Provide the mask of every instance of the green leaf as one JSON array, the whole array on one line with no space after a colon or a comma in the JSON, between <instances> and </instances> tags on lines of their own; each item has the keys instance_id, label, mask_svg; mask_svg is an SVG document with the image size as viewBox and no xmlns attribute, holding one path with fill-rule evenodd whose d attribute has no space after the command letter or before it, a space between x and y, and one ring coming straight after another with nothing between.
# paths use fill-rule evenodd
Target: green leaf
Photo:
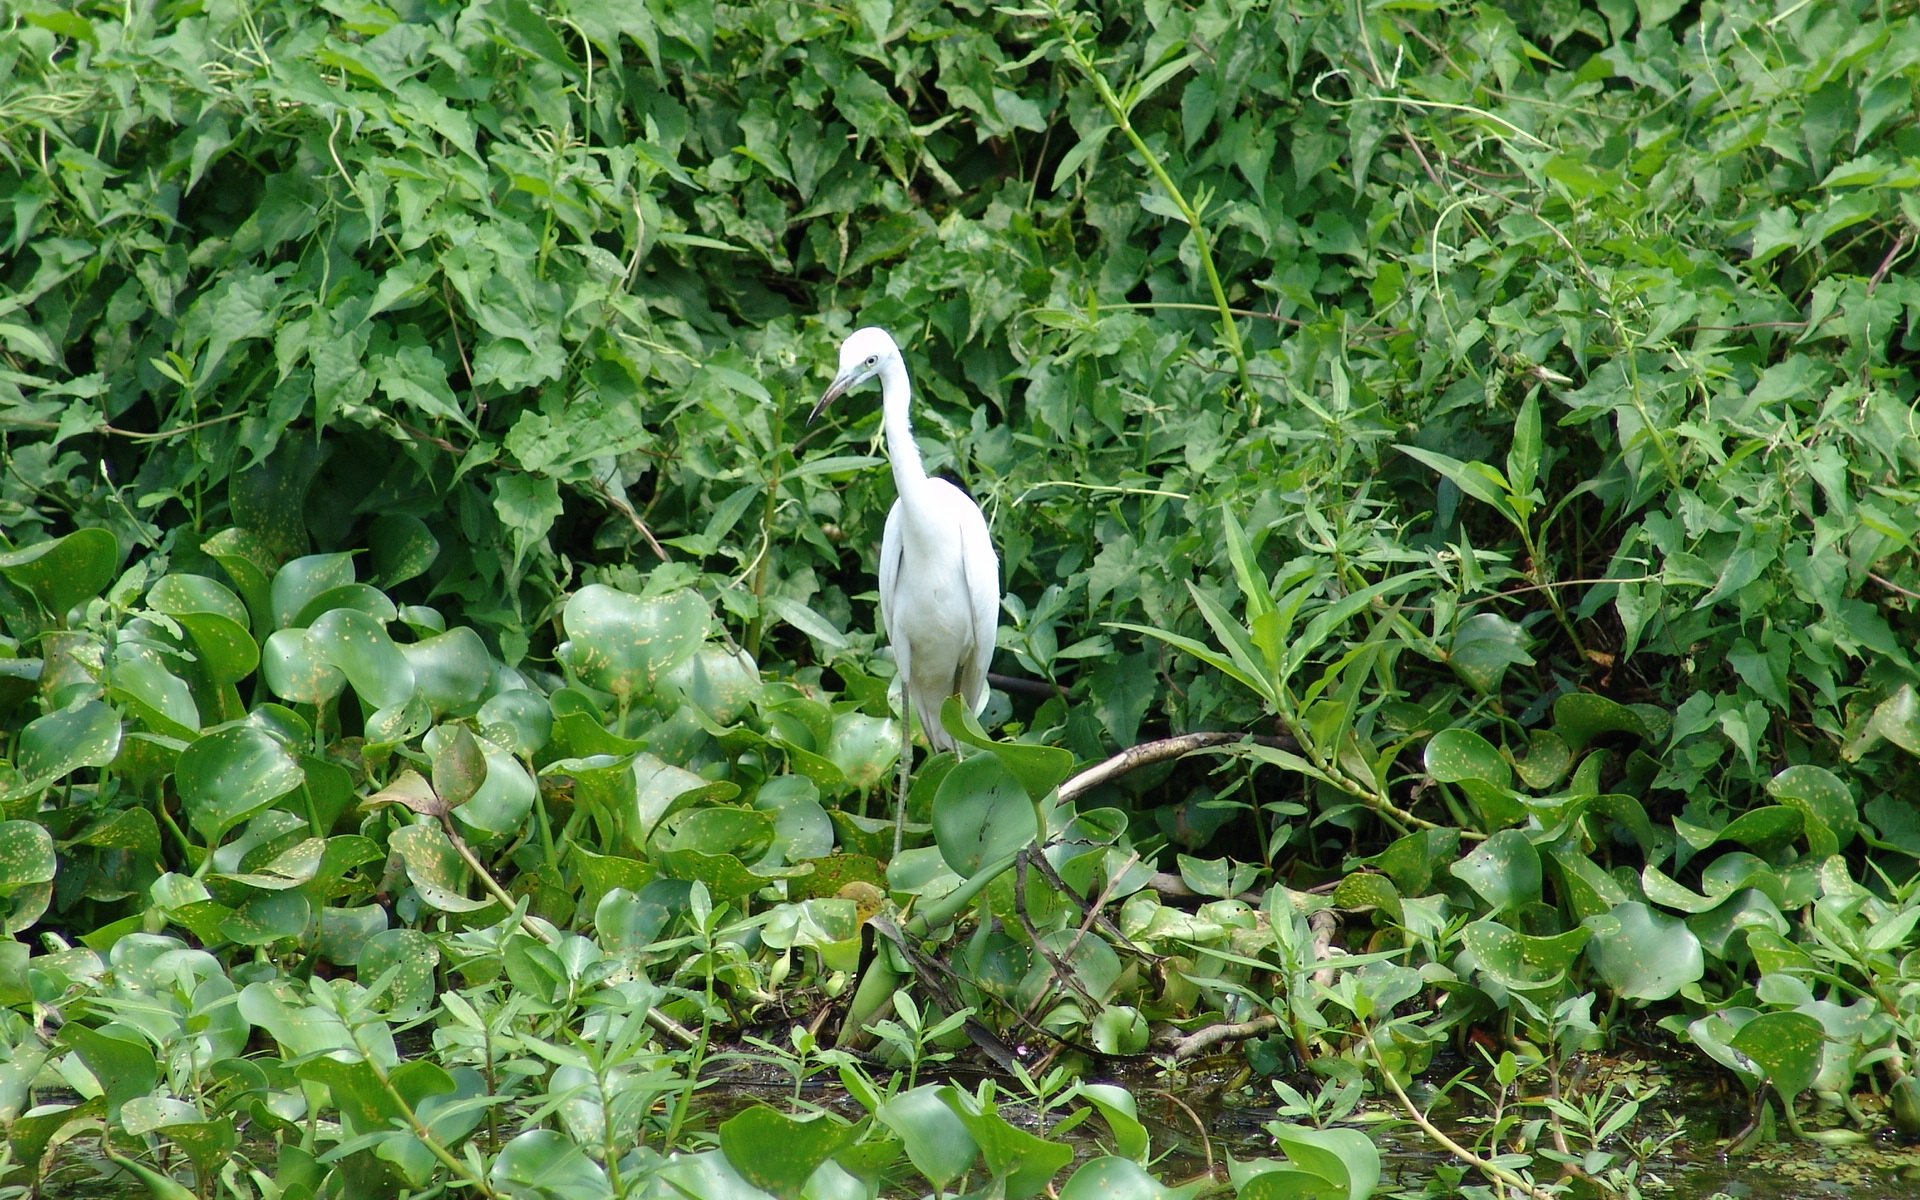
<instances>
[{"instance_id":1,"label":"green leaf","mask_svg":"<svg viewBox=\"0 0 1920 1200\"><path fill-rule=\"evenodd\" d=\"M581 589L569 599L561 616L568 640L556 649L556 656L586 684L626 701L651 694L657 682L694 653L705 638L712 617L706 602L695 591L683 590L645 600L597 583Z\"/></svg>"},{"instance_id":2,"label":"green leaf","mask_svg":"<svg viewBox=\"0 0 1920 1200\"><path fill-rule=\"evenodd\" d=\"M720 1150L744 1180L782 1200L798 1200L815 1171L854 1136L857 1129L822 1113L805 1120L788 1116L759 1103L724 1122L719 1129Z\"/></svg>"},{"instance_id":3,"label":"green leaf","mask_svg":"<svg viewBox=\"0 0 1920 1200\"><path fill-rule=\"evenodd\" d=\"M945 864L963 878L970 878L984 866L1035 843L1040 834L1034 801L1019 779L996 756L978 755L963 760L942 778L933 803L933 825L935 840Z\"/></svg>"},{"instance_id":4,"label":"green leaf","mask_svg":"<svg viewBox=\"0 0 1920 1200\"><path fill-rule=\"evenodd\" d=\"M1623 998L1653 1001L1669 998L1704 975L1704 955L1699 940L1681 920L1656 912L1640 901L1628 901L1601 915L1587 918L1582 925L1593 932L1586 951L1602 981Z\"/></svg>"},{"instance_id":5,"label":"green leaf","mask_svg":"<svg viewBox=\"0 0 1920 1200\"><path fill-rule=\"evenodd\" d=\"M1175 1187L1161 1184L1136 1162L1124 1157L1105 1156L1091 1159L1079 1167L1059 1192L1059 1200L1187 1200L1198 1195L1206 1183L1202 1179Z\"/></svg>"},{"instance_id":6,"label":"green leaf","mask_svg":"<svg viewBox=\"0 0 1920 1200\"><path fill-rule=\"evenodd\" d=\"M112 762L120 751L122 730L120 718L110 707L97 701L89 701L30 721L20 732L15 764L24 783L8 795L27 795L76 771L87 767L102 767Z\"/></svg>"},{"instance_id":7,"label":"green leaf","mask_svg":"<svg viewBox=\"0 0 1920 1200\"><path fill-rule=\"evenodd\" d=\"M212 732L191 743L180 755L175 778L190 824L212 845L221 841L227 832L300 786L305 778L297 761L275 737L253 726L234 726Z\"/></svg>"},{"instance_id":8,"label":"green leaf","mask_svg":"<svg viewBox=\"0 0 1920 1200\"><path fill-rule=\"evenodd\" d=\"M1539 855L1530 839L1523 833L1513 830L1503 830L1492 835L1465 858L1449 867L1451 873L1468 884L1495 914L1542 900L1543 874Z\"/></svg>"},{"instance_id":9,"label":"green leaf","mask_svg":"<svg viewBox=\"0 0 1920 1200\"><path fill-rule=\"evenodd\" d=\"M1813 764L1798 764L1783 769L1766 782L1766 791L1786 805L1799 809L1807 819L1810 832L1815 821L1830 834L1831 846L1816 847L1813 852L1819 856L1844 850L1852 841L1859 828L1858 810L1853 793L1844 781L1827 769Z\"/></svg>"},{"instance_id":10,"label":"green leaf","mask_svg":"<svg viewBox=\"0 0 1920 1200\"><path fill-rule=\"evenodd\" d=\"M1022 786L1035 803L1045 800L1071 773L1075 760L1072 752L1056 747L1038 744L995 741L986 734L973 713L953 695L942 704L942 724L959 742L989 751Z\"/></svg>"},{"instance_id":11,"label":"green leaf","mask_svg":"<svg viewBox=\"0 0 1920 1200\"><path fill-rule=\"evenodd\" d=\"M1766 1078L1789 1103L1801 1092L1812 1086L1819 1072L1826 1043L1826 1031L1815 1017L1799 1012L1765 1012L1745 1023L1730 1039L1730 1044L1763 1070Z\"/></svg>"},{"instance_id":12,"label":"green leaf","mask_svg":"<svg viewBox=\"0 0 1920 1200\"><path fill-rule=\"evenodd\" d=\"M56 540L0 553L0 575L34 596L50 617L64 626L69 609L99 594L116 576L120 555L119 544L111 532L102 528L82 528Z\"/></svg>"},{"instance_id":13,"label":"green leaf","mask_svg":"<svg viewBox=\"0 0 1920 1200\"><path fill-rule=\"evenodd\" d=\"M911 1164L936 1188L944 1190L963 1173L973 1168L980 1155L979 1146L956 1110L944 1101L942 1085L925 1085L897 1094L885 1102L875 1116L901 1139Z\"/></svg>"}]
</instances>

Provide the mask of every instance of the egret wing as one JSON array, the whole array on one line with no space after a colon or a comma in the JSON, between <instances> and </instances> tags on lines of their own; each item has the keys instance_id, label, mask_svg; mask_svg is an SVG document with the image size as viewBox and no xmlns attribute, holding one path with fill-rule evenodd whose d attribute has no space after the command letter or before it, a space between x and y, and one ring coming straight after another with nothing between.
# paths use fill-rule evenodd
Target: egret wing
<instances>
[{"instance_id":1,"label":"egret wing","mask_svg":"<svg viewBox=\"0 0 1920 1200\"><path fill-rule=\"evenodd\" d=\"M987 676L996 642L998 614L1000 606L999 564L983 514L974 502L956 489L962 503L959 507L960 548L973 637L970 655L961 665L959 674L961 695L976 714L984 708L987 694Z\"/></svg>"},{"instance_id":2,"label":"egret wing","mask_svg":"<svg viewBox=\"0 0 1920 1200\"><path fill-rule=\"evenodd\" d=\"M903 553L902 534L902 504L897 499L889 512L884 526L879 568L879 610L881 629L894 651L897 668L902 679L907 677L908 650L904 637L897 635L894 625L902 608L896 602L896 589L899 585Z\"/></svg>"}]
</instances>

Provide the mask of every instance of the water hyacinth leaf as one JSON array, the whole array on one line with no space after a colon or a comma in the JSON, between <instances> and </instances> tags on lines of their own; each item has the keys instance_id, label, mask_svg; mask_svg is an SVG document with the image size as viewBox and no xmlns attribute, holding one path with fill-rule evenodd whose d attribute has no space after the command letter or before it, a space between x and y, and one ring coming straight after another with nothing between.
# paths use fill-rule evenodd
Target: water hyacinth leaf
<instances>
[{"instance_id":1,"label":"water hyacinth leaf","mask_svg":"<svg viewBox=\"0 0 1920 1200\"><path fill-rule=\"evenodd\" d=\"M763 1104L756 1104L723 1123L718 1131L721 1152L745 1181L783 1200L798 1200L815 1171L855 1135L856 1128L824 1114L805 1119L791 1117Z\"/></svg>"},{"instance_id":2,"label":"water hyacinth leaf","mask_svg":"<svg viewBox=\"0 0 1920 1200\"><path fill-rule=\"evenodd\" d=\"M1819 1020L1805 1012L1763 1012L1745 1023L1729 1039L1731 1046L1760 1067L1766 1078L1788 1102L1813 1084L1819 1073L1826 1042L1826 1032Z\"/></svg>"},{"instance_id":3,"label":"water hyacinth leaf","mask_svg":"<svg viewBox=\"0 0 1920 1200\"><path fill-rule=\"evenodd\" d=\"M386 709L402 704L415 695L417 682L411 663L394 642L382 623L368 614L352 608L334 608L320 615L309 628L310 643L330 662L340 669L363 702L374 709Z\"/></svg>"},{"instance_id":4,"label":"water hyacinth leaf","mask_svg":"<svg viewBox=\"0 0 1920 1200\"><path fill-rule=\"evenodd\" d=\"M171 573L157 580L148 592L148 605L157 611L176 617L197 613L220 615L244 626L249 618L243 600L216 580L206 576L188 573Z\"/></svg>"},{"instance_id":5,"label":"water hyacinth leaf","mask_svg":"<svg viewBox=\"0 0 1920 1200\"><path fill-rule=\"evenodd\" d=\"M389 929L388 911L378 903L351 907L337 905L322 907L318 912L317 928L312 949L315 957L340 966L352 967L362 962L374 939ZM368 979L378 977L369 972Z\"/></svg>"},{"instance_id":6,"label":"water hyacinth leaf","mask_svg":"<svg viewBox=\"0 0 1920 1200\"><path fill-rule=\"evenodd\" d=\"M1558 987L1590 938L1591 930L1579 928L1554 936L1536 936L1521 934L1496 921L1485 919L1468 924L1461 933L1463 943L1477 961L1480 970L1502 987L1521 991L1542 990Z\"/></svg>"},{"instance_id":7,"label":"water hyacinth leaf","mask_svg":"<svg viewBox=\"0 0 1920 1200\"><path fill-rule=\"evenodd\" d=\"M1072 752L1056 746L997 741L988 736L975 715L955 697L948 697L941 709L942 726L961 743L990 751L1012 777L1018 780L1035 802L1041 801L1072 774L1074 759Z\"/></svg>"},{"instance_id":8,"label":"water hyacinth leaf","mask_svg":"<svg viewBox=\"0 0 1920 1200\"><path fill-rule=\"evenodd\" d=\"M234 684L251 675L259 664L260 650L245 625L218 614L190 613L174 618L188 634L212 681L219 684Z\"/></svg>"},{"instance_id":9,"label":"water hyacinth leaf","mask_svg":"<svg viewBox=\"0 0 1920 1200\"><path fill-rule=\"evenodd\" d=\"M1456 828L1417 831L1398 838L1378 854L1358 861L1358 865L1373 867L1387 875L1404 895L1422 895L1429 891L1435 874L1442 864L1450 864L1457 858L1460 836Z\"/></svg>"},{"instance_id":10,"label":"water hyacinth leaf","mask_svg":"<svg viewBox=\"0 0 1920 1200\"><path fill-rule=\"evenodd\" d=\"M693 704L720 725L731 724L747 711L762 691L762 681L756 664L744 650L732 650L709 643L702 643L690 654L661 673L657 680L657 689L662 696Z\"/></svg>"},{"instance_id":11,"label":"water hyacinth leaf","mask_svg":"<svg viewBox=\"0 0 1920 1200\"><path fill-rule=\"evenodd\" d=\"M1424 755L1425 770L1437 781L1447 783L1477 780L1505 788L1511 786L1513 778L1511 767L1499 750L1478 733L1466 729L1450 728L1439 732L1429 739Z\"/></svg>"},{"instance_id":12,"label":"water hyacinth leaf","mask_svg":"<svg viewBox=\"0 0 1920 1200\"><path fill-rule=\"evenodd\" d=\"M271 551L255 536L243 530L231 527L217 533L203 544L202 548L227 574L247 608L250 627L257 636L275 629L272 619L271 581L275 559Z\"/></svg>"},{"instance_id":13,"label":"water hyacinth leaf","mask_svg":"<svg viewBox=\"0 0 1920 1200\"><path fill-rule=\"evenodd\" d=\"M1045 1139L1011 1125L991 1103L983 1103L955 1087L940 1087L938 1097L955 1112L978 1146L987 1169L1002 1189L1007 1200L1023 1200L1042 1191L1059 1171L1073 1160L1073 1147Z\"/></svg>"},{"instance_id":14,"label":"water hyacinth leaf","mask_svg":"<svg viewBox=\"0 0 1920 1200\"><path fill-rule=\"evenodd\" d=\"M492 678L493 661L479 635L469 627L461 626L414 642L399 645L398 649L410 667L417 687L438 716L467 715L474 711Z\"/></svg>"},{"instance_id":15,"label":"water hyacinth leaf","mask_svg":"<svg viewBox=\"0 0 1920 1200\"><path fill-rule=\"evenodd\" d=\"M1703 849L1717 841L1733 841L1759 854L1773 854L1790 845L1800 837L1805 827L1806 809L1784 805L1768 805L1746 811L1725 826L1697 849Z\"/></svg>"},{"instance_id":16,"label":"water hyacinth leaf","mask_svg":"<svg viewBox=\"0 0 1920 1200\"><path fill-rule=\"evenodd\" d=\"M1288 1166L1252 1173L1235 1191L1236 1200L1345 1200L1346 1192L1338 1183L1311 1172Z\"/></svg>"},{"instance_id":17,"label":"water hyacinth leaf","mask_svg":"<svg viewBox=\"0 0 1920 1200\"><path fill-rule=\"evenodd\" d=\"M79 529L60 538L0 554L0 575L32 595L56 622L64 625L70 609L104 590L117 574L120 554L117 538L107 529L93 527Z\"/></svg>"},{"instance_id":18,"label":"water hyacinth leaf","mask_svg":"<svg viewBox=\"0 0 1920 1200\"><path fill-rule=\"evenodd\" d=\"M488 777L488 762L479 742L465 725L439 726L422 747L433 756L433 790L445 805L452 808L465 804L476 794Z\"/></svg>"},{"instance_id":19,"label":"water hyacinth leaf","mask_svg":"<svg viewBox=\"0 0 1920 1200\"><path fill-rule=\"evenodd\" d=\"M345 690L347 678L329 659L324 650L306 629L280 629L269 635L262 650L261 673L267 685L275 695L295 704L324 705Z\"/></svg>"},{"instance_id":20,"label":"water hyacinth leaf","mask_svg":"<svg viewBox=\"0 0 1920 1200\"><path fill-rule=\"evenodd\" d=\"M239 945L264 946L298 937L306 932L312 921L311 907L305 894L295 890L261 892L250 897L221 921L220 929L227 938Z\"/></svg>"},{"instance_id":21,"label":"water hyacinth leaf","mask_svg":"<svg viewBox=\"0 0 1920 1200\"><path fill-rule=\"evenodd\" d=\"M875 718L862 713L849 711L834 714L833 730L826 745L826 756L850 788L857 792L870 792L888 775L897 762L901 744L899 725L893 718Z\"/></svg>"},{"instance_id":22,"label":"water hyacinth leaf","mask_svg":"<svg viewBox=\"0 0 1920 1200\"><path fill-rule=\"evenodd\" d=\"M674 1190L667 1194L703 1200L768 1200L768 1193L744 1179L722 1152L717 1150L677 1155L654 1176ZM553 1193L556 1200L564 1195L569 1200L602 1200L611 1193ZM832 1200L836 1199L810 1194L810 1200Z\"/></svg>"},{"instance_id":23,"label":"water hyacinth leaf","mask_svg":"<svg viewBox=\"0 0 1920 1200\"><path fill-rule=\"evenodd\" d=\"M997 756L980 755L961 760L941 781L933 803L933 831L940 855L950 869L967 879L984 866L1033 843L1039 835L1035 806L1028 790Z\"/></svg>"},{"instance_id":24,"label":"water hyacinth leaf","mask_svg":"<svg viewBox=\"0 0 1920 1200\"><path fill-rule=\"evenodd\" d=\"M394 831L389 838L389 847L401 859L410 881L424 902L441 911L456 913L475 912L493 903L491 899L472 900L466 896L467 870L464 862L444 833L433 825L413 825Z\"/></svg>"},{"instance_id":25,"label":"water hyacinth leaf","mask_svg":"<svg viewBox=\"0 0 1920 1200\"><path fill-rule=\"evenodd\" d=\"M774 821L768 814L749 809L725 807L704 807L680 812L662 822L651 841L657 852L691 850L710 855L731 853L745 860L757 859L773 841Z\"/></svg>"},{"instance_id":26,"label":"water hyacinth leaf","mask_svg":"<svg viewBox=\"0 0 1920 1200\"><path fill-rule=\"evenodd\" d=\"M1609 913L1587 918L1582 924L1593 932L1587 950L1590 959L1604 984L1623 998L1653 1001L1669 998L1704 975L1704 953L1696 936L1680 920L1655 911L1636 899L1616 906Z\"/></svg>"},{"instance_id":27,"label":"water hyacinth leaf","mask_svg":"<svg viewBox=\"0 0 1920 1200\"><path fill-rule=\"evenodd\" d=\"M500 693L488 699L480 706L476 719L482 736L505 748L518 757L530 758L547 746L553 730L553 712L545 698L531 690L514 690Z\"/></svg>"},{"instance_id":28,"label":"water hyacinth leaf","mask_svg":"<svg viewBox=\"0 0 1920 1200\"><path fill-rule=\"evenodd\" d=\"M143 860L157 860L161 853L159 826L151 811L143 808L121 810L105 816L86 827L75 839L76 844L126 851Z\"/></svg>"},{"instance_id":29,"label":"water hyacinth leaf","mask_svg":"<svg viewBox=\"0 0 1920 1200\"><path fill-rule=\"evenodd\" d=\"M1228 900L1251 889L1261 874L1260 865L1256 863L1237 863L1224 858L1206 859L1183 854L1176 856L1176 865L1183 884L1199 895Z\"/></svg>"},{"instance_id":30,"label":"water hyacinth leaf","mask_svg":"<svg viewBox=\"0 0 1920 1200\"><path fill-rule=\"evenodd\" d=\"M1112 1134L1115 1148L1123 1156L1138 1163L1146 1163L1150 1148L1148 1132L1138 1116L1138 1109L1133 1095L1124 1088L1113 1084L1087 1083L1080 1086L1078 1095L1102 1115Z\"/></svg>"},{"instance_id":31,"label":"water hyacinth leaf","mask_svg":"<svg viewBox=\"0 0 1920 1200\"><path fill-rule=\"evenodd\" d=\"M1105 1005L1089 1024L1089 1036L1095 1048L1105 1055L1132 1055L1142 1053L1147 1049L1149 1030L1147 1022L1136 1007L1125 1005Z\"/></svg>"},{"instance_id":32,"label":"water hyacinth leaf","mask_svg":"<svg viewBox=\"0 0 1920 1200\"><path fill-rule=\"evenodd\" d=\"M712 619L710 607L696 591L686 589L646 600L604 585L594 584L576 591L563 609L562 619L567 639L556 650L556 657L586 684L621 699L623 703L653 693L657 681L692 655L704 641Z\"/></svg>"},{"instance_id":33,"label":"water hyacinth leaf","mask_svg":"<svg viewBox=\"0 0 1920 1200\"><path fill-rule=\"evenodd\" d=\"M955 1110L942 1099L943 1086L928 1084L898 1094L884 1102L875 1116L901 1139L910 1162L935 1188L943 1190L976 1163L980 1151L972 1133Z\"/></svg>"},{"instance_id":34,"label":"water hyacinth leaf","mask_svg":"<svg viewBox=\"0 0 1920 1200\"><path fill-rule=\"evenodd\" d=\"M1531 666L1535 661L1529 650L1531 639L1522 625L1504 616L1483 612L1468 617L1456 630L1447 660L1461 680L1479 694L1488 695L1496 692L1508 668L1515 666Z\"/></svg>"},{"instance_id":35,"label":"water hyacinth leaf","mask_svg":"<svg viewBox=\"0 0 1920 1200\"><path fill-rule=\"evenodd\" d=\"M1767 782L1766 791L1783 804L1801 809L1809 818L1809 835L1811 840L1813 820L1817 820L1832 836L1833 847L1824 851L1816 847L1813 852L1822 856L1845 849L1853 840L1859 828L1858 807L1851 789L1833 772L1814 764L1796 764L1780 771Z\"/></svg>"},{"instance_id":36,"label":"water hyacinth leaf","mask_svg":"<svg viewBox=\"0 0 1920 1200\"><path fill-rule=\"evenodd\" d=\"M1610 733L1626 733L1642 740L1651 739L1652 733L1640 712L1594 693L1570 692L1557 699L1553 708L1554 729L1576 754L1583 750L1595 739Z\"/></svg>"},{"instance_id":37,"label":"water hyacinth leaf","mask_svg":"<svg viewBox=\"0 0 1920 1200\"><path fill-rule=\"evenodd\" d=\"M104 703L90 700L69 708L46 714L28 723L19 733L15 765L23 782L18 794L28 794L83 768L107 766L120 750L122 729L120 716Z\"/></svg>"},{"instance_id":38,"label":"water hyacinth leaf","mask_svg":"<svg viewBox=\"0 0 1920 1200\"><path fill-rule=\"evenodd\" d=\"M330 553L301 557L288 562L273 575L270 587L270 599L273 628L277 630L293 627L298 616L319 596L326 592L355 582L352 554Z\"/></svg>"},{"instance_id":39,"label":"water hyacinth leaf","mask_svg":"<svg viewBox=\"0 0 1920 1200\"><path fill-rule=\"evenodd\" d=\"M298 762L278 739L252 726L233 726L210 733L193 742L181 753L176 770L176 782L191 825L211 843L219 842L226 832L300 786L305 779Z\"/></svg>"},{"instance_id":40,"label":"water hyacinth leaf","mask_svg":"<svg viewBox=\"0 0 1920 1200\"><path fill-rule=\"evenodd\" d=\"M1465 858L1449 867L1450 873L1469 885L1495 913L1540 900L1542 893L1543 874L1538 852L1526 835L1514 830L1505 830L1491 836Z\"/></svg>"},{"instance_id":41,"label":"water hyacinth leaf","mask_svg":"<svg viewBox=\"0 0 1920 1200\"><path fill-rule=\"evenodd\" d=\"M1403 919L1405 910L1401 895L1388 875L1373 871L1354 871L1343 878L1330 898L1334 906L1349 911L1377 910L1396 923Z\"/></svg>"},{"instance_id":42,"label":"water hyacinth leaf","mask_svg":"<svg viewBox=\"0 0 1920 1200\"><path fill-rule=\"evenodd\" d=\"M158 1063L151 1047L145 1040L135 1040L131 1030L97 1030L74 1022L62 1027L59 1041L73 1048L100 1086L107 1103L107 1115L110 1122L119 1122L121 1107L130 1100L150 1095L158 1078Z\"/></svg>"},{"instance_id":43,"label":"water hyacinth leaf","mask_svg":"<svg viewBox=\"0 0 1920 1200\"><path fill-rule=\"evenodd\" d=\"M1345 1128L1318 1129L1287 1124L1268 1124L1267 1128L1289 1160L1297 1166L1333 1183L1345 1200L1366 1200L1373 1195L1380 1178L1380 1154L1372 1139L1357 1129Z\"/></svg>"},{"instance_id":44,"label":"water hyacinth leaf","mask_svg":"<svg viewBox=\"0 0 1920 1200\"><path fill-rule=\"evenodd\" d=\"M369 531L372 568L382 586L390 587L416 577L425 572L438 557L441 545L424 521L410 513L385 513L375 519Z\"/></svg>"},{"instance_id":45,"label":"water hyacinth leaf","mask_svg":"<svg viewBox=\"0 0 1920 1200\"><path fill-rule=\"evenodd\" d=\"M1539 791L1552 787L1565 777L1572 765L1572 750L1560 735L1548 729L1537 728L1529 731L1529 748L1526 756L1515 761L1515 769L1527 787Z\"/></svg>"},{"instance_id":46,"label":"water hyacinth leaf","mask_svg":"<svg viewBox=\"0 0 1920 1200\"><path fill-rule=\"evenodd\" d=\"M295 614L290 623L290 627L309 627L321 616L333 610L352 610L367 616L382 626L392 623L398 618L398 608L386 594L366 583L351 582L326 590L313 597Z\"/></svg>"},{"instance_id":47,"label":"water hyacinth leaf","mask_svg":"<svg viewBox=\"0 0 1920 1200\"><path fill-rule=\"evenodd\" d=\"M1059 1192L1059 1200L1186 1200L1197 1195L1206 1182L1198 1180L1176 1187L1163 1185L1131 1158L1104 1155L1090 1160L1078 1168Z\"/></svg>"},{"instance_id":48,"label":"water hyacinth leaf","mask_svg":"<svg viewBox=\"0 0 1920 1200\"><path fill-rule=\"evenodd\" d=\"M200 731L200 714L191 689L186 680L171 671L167 662L151 645L124 639L115 645L111 655L109 697L129 706L147 726L160 733L188 740Z\"/></svg>"}]
</instances>

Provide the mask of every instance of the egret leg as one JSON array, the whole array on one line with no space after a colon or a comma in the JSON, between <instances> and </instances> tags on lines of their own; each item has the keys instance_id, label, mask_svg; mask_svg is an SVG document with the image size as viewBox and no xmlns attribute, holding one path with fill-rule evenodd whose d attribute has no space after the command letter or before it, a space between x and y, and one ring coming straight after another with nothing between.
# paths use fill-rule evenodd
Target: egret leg
<instances>
[{"instance_id":1,"label":"egret leg","mask_svg":"<svg viewBox=\"0 0 1920 1200\"><path fill-rule=\"evenodd\" d=\"M901 675L900 704L902 735L902 744L900 758L893 859L897 859L902 851L904 831L904 818L908 800L909 784L909 770L912 746L911 735L911 718L905 676Z\"/></svg>"}]
</instances>

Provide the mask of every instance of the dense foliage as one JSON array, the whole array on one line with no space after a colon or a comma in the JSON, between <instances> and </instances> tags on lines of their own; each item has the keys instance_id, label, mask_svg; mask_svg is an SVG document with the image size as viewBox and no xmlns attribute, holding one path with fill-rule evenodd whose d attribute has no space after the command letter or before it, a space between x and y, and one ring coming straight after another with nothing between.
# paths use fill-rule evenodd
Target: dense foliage
<instances>
[{"instance_id":1,"label":"dense foliage","mask_svg":"<svg viewBox=\"0 0 1920 1200\"><path fill-rule=\"evenodd\" d=\"M884 1074L861 1044L917 1067L968 1036L1043 1044L1047 1064L1191 1049L1230 1025L1283 1098L1279 1160L1231 1182L1284 1195L1366 1195L1376 1168L1335 1122L1369 1089L1388 1097L1469 1026L1493 1030L1492 1091L1563 1067L1635 1011L1725 1065L1797 1131L1809 1089L1859 1127L1920 1132L1916 638L1920 356L1920 23L1910 3L1170 4L1026 7L860 0L848 6L615 1L20 3L0 19L0 730L0 872L10 1183L33 1179L85 1132L134 1170L181 1165L203 1195L374 1195L435 1184L511 1196L849 1194L978 1179L1030 1196L1068 1166L1061 1144L1009 1126L992 1097ZM1003 561L1002 689L964 759L924 765L913 796L919 846L888 864L888 782L899 748L870 607L875 543L893 493L860 395L806 427L841 336L883 324L907 347L928 463L959 467L988 512ZM804 1121L753 1108L693 1154L698 1078L718 1037L779 1027L757 1053L802 1077L836 1068L863 1110ZM1496 1121L1486 1144L1529 1151L1480 1169L1635 1183L1623 1103L1580 1110L1558 1100ZM1027 1100L1104 1117L1114 1151L1067 1184L1156 1195L1129 1097L1002 1060ZM1244 732L1204 759L1070 784L1073 769L1155 737Z\"/></svg>"}]
</instances>

